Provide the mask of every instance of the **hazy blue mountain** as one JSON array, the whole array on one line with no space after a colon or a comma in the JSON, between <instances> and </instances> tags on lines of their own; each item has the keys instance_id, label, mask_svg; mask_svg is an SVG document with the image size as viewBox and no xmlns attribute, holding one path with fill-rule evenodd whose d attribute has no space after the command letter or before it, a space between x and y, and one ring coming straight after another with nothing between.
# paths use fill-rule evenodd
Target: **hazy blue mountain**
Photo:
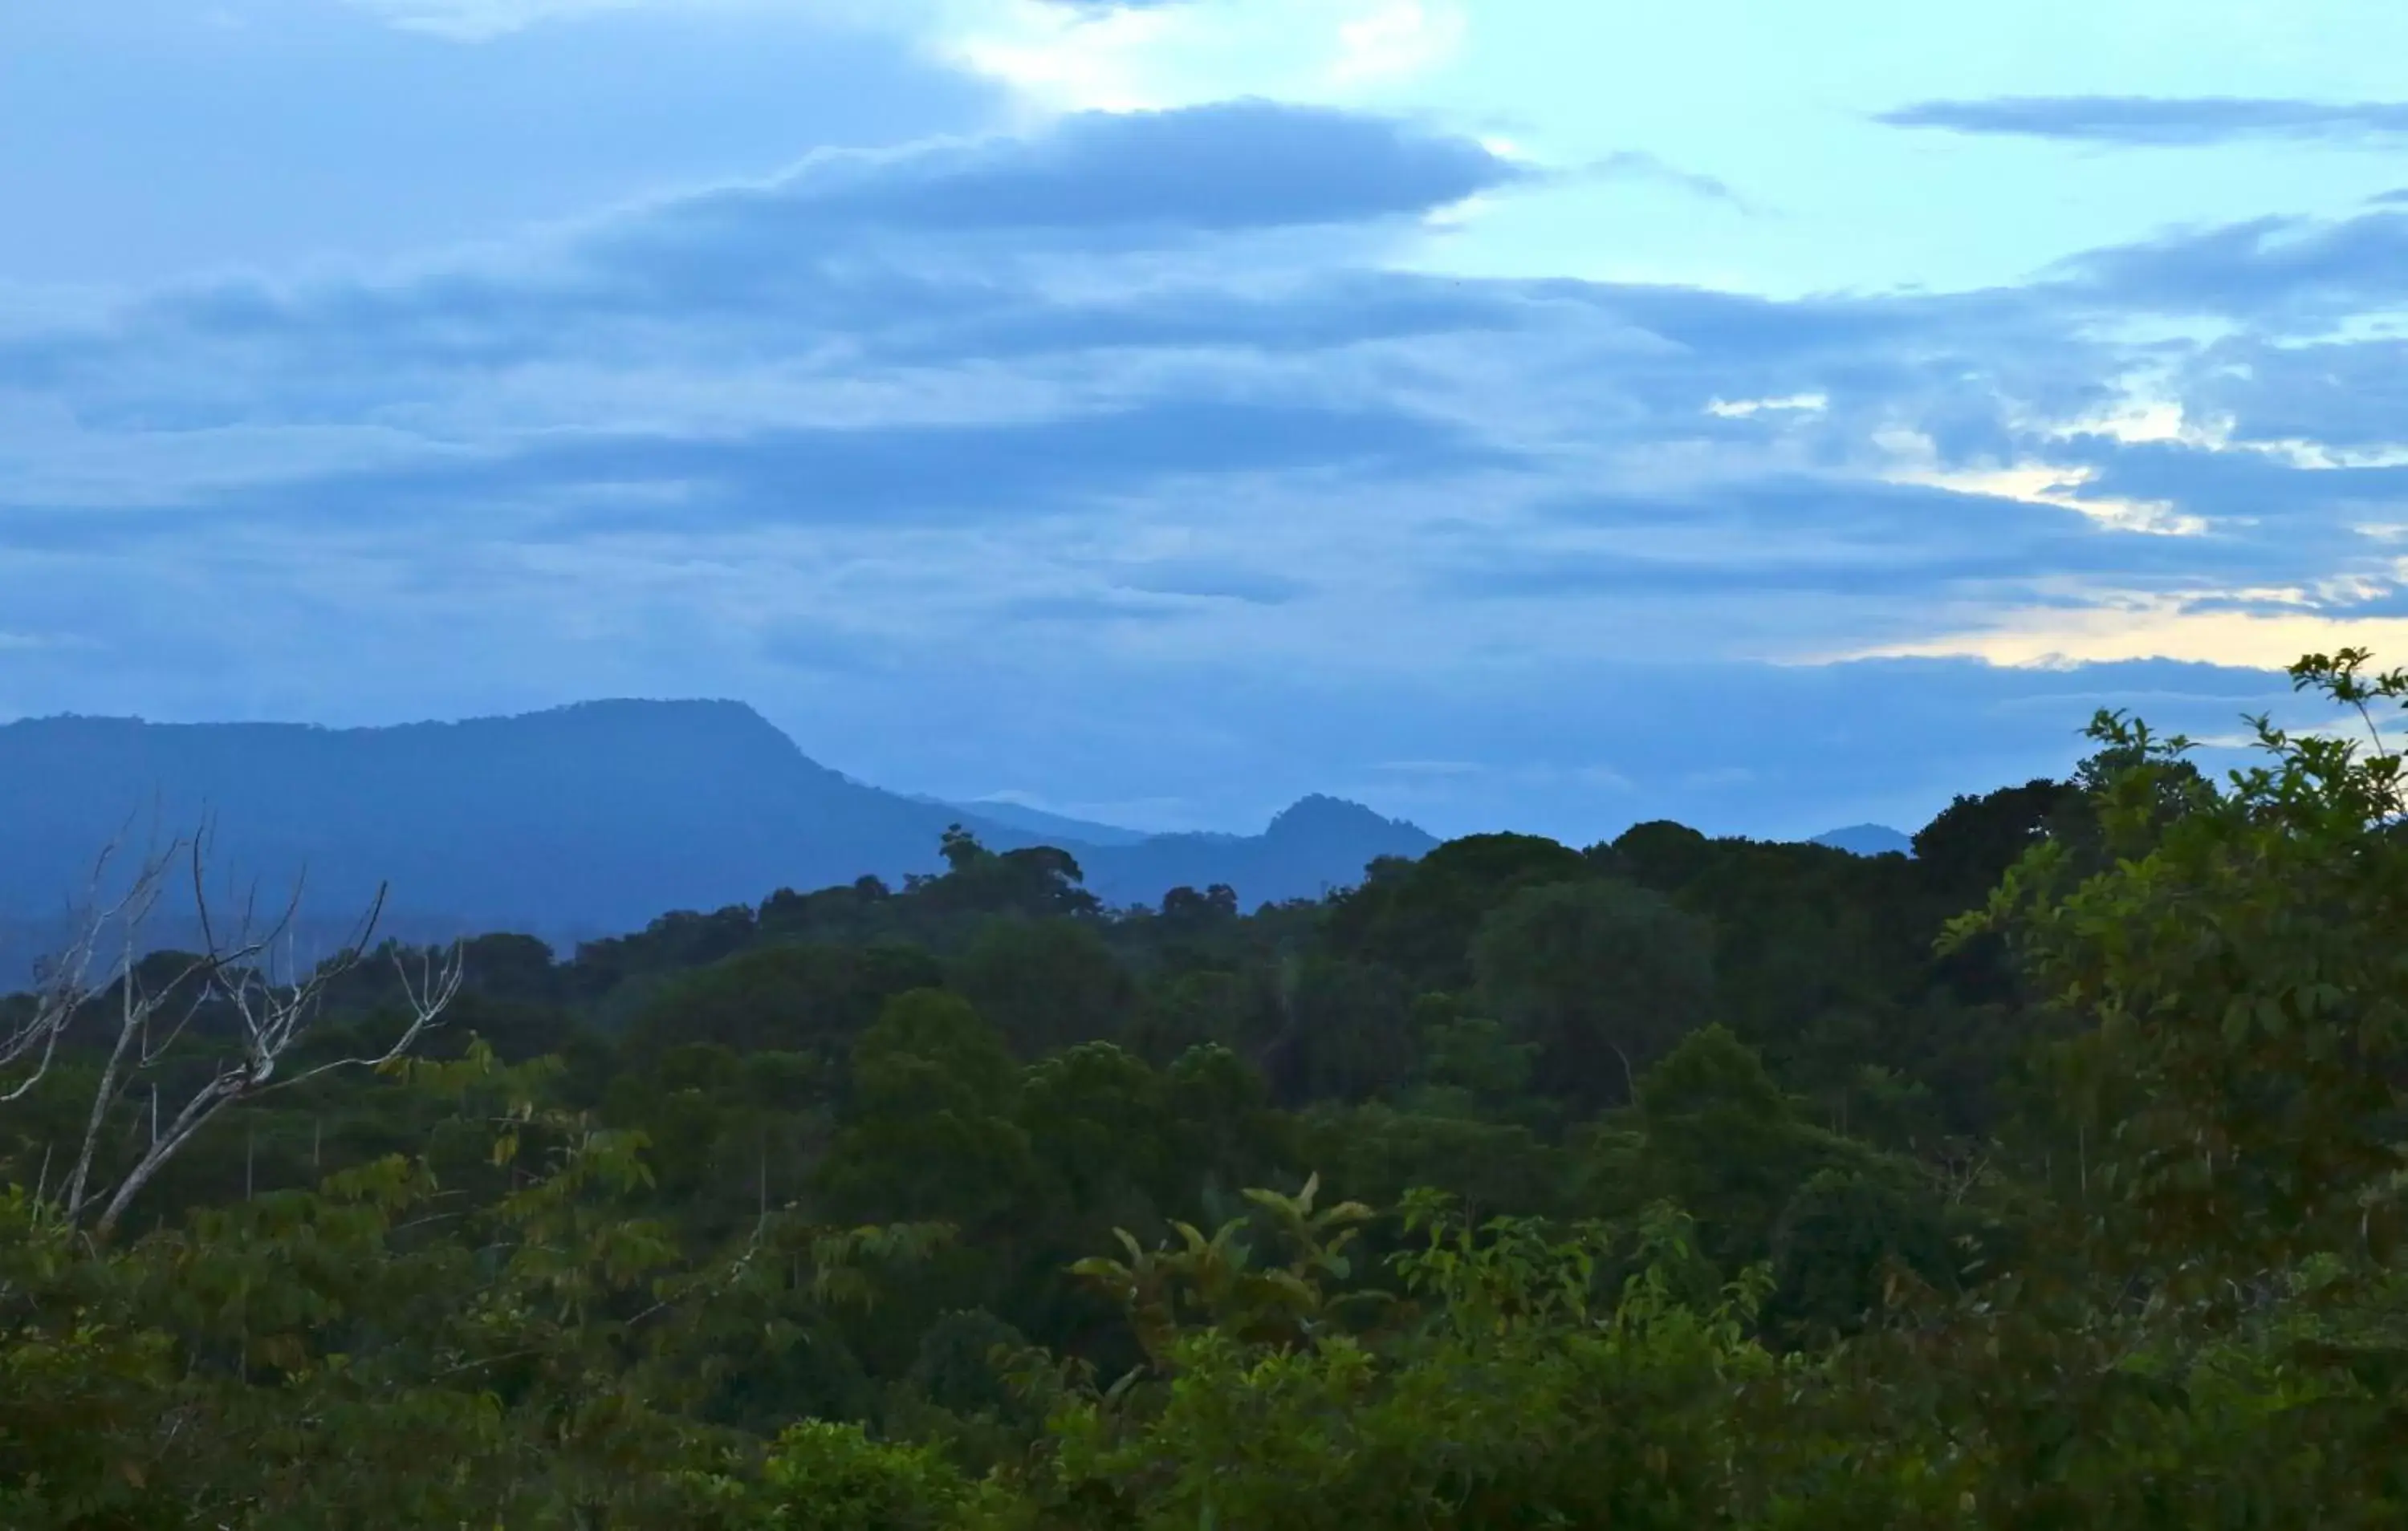
<instances>
[{"instance_id":1,"label":"hazy blue mountain","mask_svg":"<svg viewBox=\"0 0 2408 1531\"><path fill-rule=\"evenodd\" d=\"M396 930L422 937L455 930L521 929L559 943L639 928L662 912L757 903L770 893L939 869L939 836L958 821L996 850L1064 841L1109 903L1153 902L1176 884L1229 883L1248 905L1356 882L1374 855L1415 855L1436 842L1418 829L1330 799L1306 799L1255 837L1179 835L1090 845L1053 832L1025 810L968 809L879 790L815 763L751 708L729 701L601 701L517 717L340 730L296 724L154 724L133 720L61 717L0 724L0 922L21 933L53 918L99 848L131 825L137 840L155 824L170 836L212 814L221 849L217 883L251 880L279 897L306 866L308 909L321 923L351 915L389 880Z\"/></svg>"},{"instance_id":2,"label":"hazy blue mountain","mask_svg":"<svg viewBox=\"0 0 2408 1531\"><path fill-rule=\"evenodd\" d=\"M1364 866L1381 855L1418 857L1440 842L1407 822L1387 819L1362 806L1322 795L1309 796L1275 817L1262 836L1246 837L1211 834L1175 834L1152 837L1133 846L1094 848L1078 851L1089 885L1115 904L1149 897L1143 889L1226 883L1247 903L1319 896L1329 889L1359 883Z\"/></svg>"},{"instance_id":3,"label":"hazy blue mountain","mask_svg":"<svg viewBox=\"0 0 2408 1531\"><path fill-rule=\"evenodd\" d=\"M1875 823L1866 823L1836 829L1813 837L1812 843L1867 856L1894 853L1913 855L1913 844L1911 837L1891 827Z\"/></svg>"},{"instance_id":4,"label":"hazy blue mountain","mask_svg":"<svg viewBox=\"0 0 2408 1531\"><path fill-rule=\"evenodd\" d=\"M1093 846L1118 846L1138 844L1150 838L1149 833L1059 815L1004 800L976 800L949 803L934 797L915 796L914 800L942 806L964 820L1038 837L1052 844L1072 843Z\"/></svg>"}]
</instances>

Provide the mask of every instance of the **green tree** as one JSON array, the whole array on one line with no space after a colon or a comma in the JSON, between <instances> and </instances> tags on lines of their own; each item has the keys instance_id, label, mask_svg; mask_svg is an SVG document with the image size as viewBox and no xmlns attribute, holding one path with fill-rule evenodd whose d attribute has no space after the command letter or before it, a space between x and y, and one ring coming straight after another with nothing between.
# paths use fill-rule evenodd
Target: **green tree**
<instances>
[{"instance_id":1,"label":"green tree","mask_svg":"<svg viewBox=\"0 0 2408 1531\"><path fill-rule=\"evenodd\" d=\"M1100 935L1090 925L1072 919L1010 917L987 920L957 966L955 984L1021 1057L1035 1058L1078 1044L1117 1037L1128 1024L1135 1001L1135 984Z\"/></svg>"},{"instance_id":2,"label":"green tree","mask_svg":"<svg viewBox=\"0 0 2408 1531\"><path fill-rule=\"evenodd\" d=\"M951 826L942 837L940 850L949 870L936 878L917 876L907 879L907 891L926 906L941 911L983 914L1015 913L1032 919L1059 915L1090 916L1100 912L1100 901L1082 886L1084 874L1073 855L1054 847L1033 847L997 853L989 850L959 825Z\"/></svg>"},{"instance_id":3,"label":"green tree","mask_svg":"<svg viewBox=\"0 0 2408 1531\"><path fill-rule=\"evenodd\" d=\"M2005 930L2062 1007L2091 1023L2061 1055L2079 1101L2084 1159L2136 1217L2115 1236L2167 1278L2187 1287L2238 1271L2250 1277L2315 1253L2354 1250L2387 1260L2401 1238L2402 1087L2408 1084L2408 977L2391 956L2392 935L2408 917L2408 847L2393 830L2403 815L2400 755L2386 748L2372 708L2408 701L2408 674L2368 675L2362 650L2294 665L2294 682L2364 714L2373 748L2348 737L2292 734L2255 721L2269 764L2236 771L2222 790L2186 767L2187 741L2102 713L2091 734L2127 766L2103 780L2097 813L2111 864L2088 876L2063 843L2042 843L2010 875L1989 906L1958 923L1956 939Z\"/></svg>"},{"instance_id":4,"label":"green tree","mask_svg":"<svg viewBox=\"0 0 2408 1531\"><path fill-rule=\"evenodd\" d=\"M1603 880L1530 888L1515 895L1484 921L1472 949L1482 998L1518 1037L1539 1047L1541 1086L1586 1109L1628 1099L1639 1074L1713 1014L1714 981L1710 933L1702 923L1656 894L1626 881Z\"/></svg>"},{"instance_id":5,"label":"green tree","mask_svg":"<svg viewBox=\"0 0 2408 1531\"><path fill-rule=\"evenodd\" d=\"M1598 861L1647 888L1669 894L1678 893L1713 863L1714 844L1696 829L1669 821L1652 821L1633 825L1606 848L1610 855L1596 857Z\"/></svg>"},{"instance_id":6,"label":"green tree","mask_svg":"<svg viewBox=\"0 0 2408 1531\"><path fill-rule=\"evenodd\" d=\"M1409 1077L1414 1066L1417 1040L1412 1024L1412 991L1405 975L1382 966L1315 955L1298 964L1288 1001L1288 1023L1267 1065L1284 1099L1368 1099L1394 1090Z\"/></svg>"},{"instance_id":7,"label":"green tree","mask_svg":"<svg viewBox=\"0 0 2408 1531\"><path fill-rule=\"evenodd\" d=\"M1959 910L1982 903L2026 853L2048 838L2082 799L2083 788L2078 783L2041 778L1977 796L1961 794L1913 837L1915 870L1935 895Z\"/></svg>"},{"instance_id":8,"label":"green tree","mask_svg":"<svg viewBox=\"0 0 2408 1531\"><path fill-rule=\"evenodd\" d=\"M1824 1166L1869 1167L1877 1158L1872 1152L1799 1120L1793 1105L1753 1052L1719 1024L1694 1032L1640 1079L1636 1119L1644 1138L1637 1167L1646 1195L1677 1204L1698 1219L1707 1250L1730 1268L1767 1257L1776 1220L1804 1182Z\"/></svg>"},{"instance_id":9,"label":"green tree","mask_svg":"<svg viewBox=\"0 0 2408 1531\"><path fill-rule=\"evenodd\" d=\"M841 1060L895 995L940 983L942 968L926 950L902 942L858 945L782 942L752 949L684 973L653 989L630 1025L625 1043L631 1061L640 1066L669 1047L710 1042L739 1052L783 1051Z\"/></svg>"},{"instance_id":10,"label":"green tree","mask_svg":"<svg viewBox=\"0 0 2408 1531\"><path fill-rule=\"evenodd\" d=\"M960 996L939 990L919 990L895 997L853 1049L851 1092L838 1134L817 1175L819 1187L844 1217L952 1222L974 1232L1008 1218L1028 1192L1036 1170L1027 1134L1016 1120L1021 1073L998 1034Z\"/></svg>"},{"instance_id":11,"label":"green tree","mask_svg":"<svg viewBox=\"0 0 2408 1531\"><path fill-rule=\"evenodd\" d=\"M1438 847L1417 861L1379 863L1362 887L1333 899L1327 921L1327 940L1337 953L1382 965L1406 975L1417 991L1463 989L1470 984L1469 946L1482 922L1490 911L1522 889L1589 877L1591 865L1576 851L1544 837L1510 834L1469 836Z\"/></svg>"}]
</instances>

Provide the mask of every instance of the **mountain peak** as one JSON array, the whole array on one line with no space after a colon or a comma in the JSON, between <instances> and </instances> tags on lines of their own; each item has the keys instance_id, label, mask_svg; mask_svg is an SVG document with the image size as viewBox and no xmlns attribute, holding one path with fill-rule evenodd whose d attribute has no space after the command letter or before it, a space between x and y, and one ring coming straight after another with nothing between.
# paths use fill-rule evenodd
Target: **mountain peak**
<instances>
[{"instance_id":1,"label":"mountain peak","mask_svg":"<svg viewBox=\"0 0 2408 1531\"><path fill-rule=\"evenodd\" d=\"M1908 835L1885 825L1868 823L1837 829L1813 837L1810 843L1865 856L1894 853L1913 855L1913 840Z\"/></svg>"},{"instance_id":2,"label":"mountain peak","mask_svg":"<svg viewBox=\"0 0 2408 1531\"><path fill-rule=\"evenodd\" d=\"M0 817L0 913L51 908L132 814L155 811L168 830L211 819L244 879L287 886L308 867L313 905L350 909L390 883L395 915L468 929L514 929L566 938L639 926L661 912L755 902L782 887L806 890L938 870L942 828L973 813L877 790L814 761L757 710L737 700L608 698L510 716L360 728L286 723L150 724L138 720L52 719L0 726L0 802L24 806ZM1420 854L1437 842L1419 830L1340 799L1314 795L1283 811L1262 836L1145 836L1001 807L992 823L996 849L1096 835L1076 852L1092 889L1118 904L1153 903L1170 888L1227 883L1252 900L1273 901L1354 881L1377 856Z\"/></svg>"},{"instance_id":3,"label":"mountain peak","mask_svg":"<svg viewBox=\"0 0 2408 1531\"><path fill-rule=\"evenodd\" d=\"M1300 837L1374 837L1388 840L1401 833L1426 839L1433 847L1437 841L1405 821L1390 819L1361 804L1317 793L1303 797L1272 818L1266 832L1266 838L1293 839Z\"/></svg>"},{"instance_id":4,"label":"mountain peak","mask_svg":"<svg viewBox=\"0 0 2408 1531\"><path fill-rule=\"evenodd\" d=\"M667 698L604 697L578 701L497 721L514 721L562 716L601 719L634 718L670 716L707 717L746 720L767 727L767 721L752 705L733 698Z\"/></svg>"},{"instance_id":5,"label":"mountain peak","mask_svg":"<svg viewBox=\"0 0 2408 1531\"><path fill-rule=\"evenodd\" d=\"M524 733L664 726L708 729L723 736L740 734L771 735L791 745L791 741L750 704L728 698L647 698L623 697L584 700L522 714L480 716L451 723L429 723L398 725L405 729L509 730Z\"/></svg>"}]
</instances>

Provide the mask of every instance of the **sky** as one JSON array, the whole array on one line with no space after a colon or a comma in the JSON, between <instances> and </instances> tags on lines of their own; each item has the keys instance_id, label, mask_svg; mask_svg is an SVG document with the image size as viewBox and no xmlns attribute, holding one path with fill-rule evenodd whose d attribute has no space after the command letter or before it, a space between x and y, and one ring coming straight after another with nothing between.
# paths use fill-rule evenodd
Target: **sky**
<instances>
[{"instance_id":1,"label":"sky","mask_svg":"<svg viewBox=\"0 0 2408 1531\"><path fill-rule=\"evenodd\" d=\"M2408 8L2392 0L2045 0L1941 7L1893 0L88 0L0 13L0 713L369 723L517 712L603 696L736 697L819 760L875 784L962 800L994 797L1144 828L1250 829L1305 792L1337 793L1448 835L1513 827L1584 843L1661 816L1718 832L1796 837L1870 819L1914 828L1951 798L2070 767L2093 710L2122 708L2228 752L2247 712L2308 723L2279 667L2343 643L2408 656Z\"/></svg>"}]
</instances>

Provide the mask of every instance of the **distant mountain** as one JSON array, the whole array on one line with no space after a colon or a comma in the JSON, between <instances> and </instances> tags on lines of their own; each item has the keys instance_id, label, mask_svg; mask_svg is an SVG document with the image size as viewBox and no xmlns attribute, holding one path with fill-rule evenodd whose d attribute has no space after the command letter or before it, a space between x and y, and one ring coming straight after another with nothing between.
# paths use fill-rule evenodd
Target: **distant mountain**
<instances>
[{"instance_id":1,"label":"distant mountain","mask_svg":"<svg viewBox=\"0 0 2408 1531\"><path fill-rule=\"evenodd\" d=\"M1440 842L1405 821L1387 819L1360 805L1313 794L1276 816L1262 836L1247 837L1209 834L1173 834L1152 837L1137 844L1077 851L1089 885L1111 902L1155 901L1169 887L1226 883L1237 891L1244 903L1317 897L1332 889L1357 884L1369 862L1381 856L1419 857Z\"/></svg>"},{"instance_id":2,"label":"distant mountain","mask_svg":"<svg viewBox=\"0 0 2408 1531\"><path fill-rule=\"evenodd\" d=\"M1089 873L1089 885L1111 903L1155 902L1173 885L1229 883L1249 905L1355 883L1375 855L1416 855L1437 842L1418 829L1327 798L1309 798L1278 817L1263 836L1132 836L1004 805L958 808L879 790L815 763L751 708L730 701L600 701L516 717L344 730L289 724L156 724L127 719L61 717L0 724L0 923L22 931L54 916L99 848L133 823L137 841L154 821L171 836L212 812L222 880L257 880L265 895L280 895L306 866L308 910L322 923L351 914L389 880L395 930L421 938L454 931L522 930L559 943L639 928L664 911L755 903L781 886L801 889L940 869L939 836L958 821L996 850L1062 843ZM1087 843L1053 826L1101 829L1117 843Z\"/></svg>"},{"instance_id":3,"label":"distant mountain","mask_svg":"<svg viewBox=\"0 0 2408 1531\"><path fill-rule=\"evenodd\" d=\"M1864 823L1830 831L1813 837L1812 843L1867 856L1889 853L1913 855L1913 842L1911 837L1893 828L1876 823Z\"/></svg>"},{"instance_id":4,"label":"distant mountain","mask_svg":"<svg viewBox=\"0 0 2408 1531\"><path fill-rule=\"evenodd\" d=\"M944 807L964 819L966 825L973 823L1039 837L1053 844L1070 842L1090 846L1122 846L1141 843L1150 837L1148 833L1062 816L1000 799L947 802L939 798L915 795L914 800Z\"/></svg>"}]
</instances>

